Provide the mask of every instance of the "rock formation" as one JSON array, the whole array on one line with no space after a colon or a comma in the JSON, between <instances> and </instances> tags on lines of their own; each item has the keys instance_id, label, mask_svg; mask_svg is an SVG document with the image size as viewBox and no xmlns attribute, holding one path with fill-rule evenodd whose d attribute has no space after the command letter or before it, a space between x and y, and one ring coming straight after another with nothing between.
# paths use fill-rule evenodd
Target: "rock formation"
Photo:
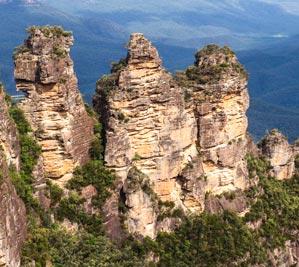
<instances>
[{"instance_id":1,"label":"rock formation","mask_svg":"<svg viewBox=\"0 0 299 267\"><path fill-rule=\"evenodd\" d=\"M184 73L179 73L177 76L178 83L184 88L187 99L193 107L197 122L198 133L197 140L198 149L200 150L203 172L206 177L208 190L215 194L220 194L226 191L246 188L247 167L244 159L247 152L247 127L248 125L246 113L249 105L249 100L247 88L247 77L246 73L234 54L228 47L221 48L214 45L209 45L197 53L194 66L189 67Z\"/></svg>"},{"instance_id":2,"label":"rock formation","mask_svg":"<svg viewBox=\"0 0 299 267\"><path fill-rule=\"evenodd\" d=\"M294 149L288 142L287 138L277 130L274 129L265 136L259 144L259 147L263 156L269 161L272 168L271 173L272 176L276 177L281 180L291 178L293 175L295 170L294 155L295 154Z\"/></svg>"},{"instance_id":3,"label":"rock formation","mask_svg":"<svg viewBox=\"0 0 299 267\"><path fill-rule=\"evenodd\" d=\"M20 149L19 142L17 134L17 130L15 125L11 118L10 118L8 110L8 106L6 102L6 94L5 94L3 85L0 84L0 147L3 152L4 157L5 156L8 165L12 164L13 165L18 169L19 169L19 165Z\"/></svg>"},{"instance_id":4,"label":"rock formation","mask_svg":"<svg viewBox=\"0 0 299 267\"><path fill-rule=\"evenodd\" d=\"M200 212L205 209L205 193L220 194L229 191L245 189L247 185L247 170L245 158L247 145L247 122L246 111L248 107L247 78L245 72L233 53L228 48L208 47L197 54L195 65L174 79L163 67L156 48L141 34L132 34L128 47L128 57L113 66L111 75L103 77L97 84L97 93L94 99L95 109L100 113L106 129L106 139L105 160L108 167L114 169L123 183L123 192L125 196L125 203L128 209L125 224L129 231L153 237L159 227L157 220L158 213L153 195L163 202L169 201L185 211ZM145 184L154 191L145 190Z\"/></svg>"},{"instance_id":5,"label":"rock formation","mask_svg":"<svg viewBox=\"0 0 299 267\"><path fill-rule=\"evenodd\" d=\"M130 41L128 56L123 68L110 76L99 81L97 90L99 94L94 98L95 106L97 110L104 106L108 112L102 116L106 119L106 146L105 159L107 166L114 169L123 182L127 179L127 175L133 167L142 171L144 177L148 177L153 186L155 193L164 201L168 200L179 203L180 199L176 177L188 163L188 159L196 156L197 152L195 144L197 132L194 114L185 108L184 100L181 90L176 84L171 76L163 67L157 51L148 40L144 38L142 34L133 34ZM155 228L155 217L151 201L139 190L135 191L129 190L127 197L127 205L135 207L140 206L141 210L131 209L131 219L144 222L137 222L133 227L146 234L152 236ZM106 87L109 80L115 79L115 88Z\"/></svg>"},{"instance_id":6,"label":"rock formation","mask_svg":"<svg viewBox=\"0 0 299 267\"><path fill-rule=\"evenodd\" d=\"M20 258L21 248L26 236L26 210L24 205L20 198L18 197L9 177L7 165L4 154L0 150L0 266L15 267L20 266Z\"/></svg>"},{"instance_id":7,"label":"rock formation","mask_svg":"<svg viewBox=\"0 0 299 267\"><path fill-rule=\"evenodd\" d=\"M20 150L18 137L16 127L9 115L8 111L8 107L5 100L5 95L3 86L1 84L0 89L0 266L16 267L20 265L20 255L21 247L26 235L26 212L24 204L18 196L10 180L8 172L8 165L14 166L19 170L19 164Z\"/></svg>"},{"instance_id":8,"label":"rock formation","mask_svg":"<svg viewBox=\"0 0 299 267\"><path fill-rule=\"evenodd\" d=\"M30 36L23 45L17 48L14 55L15 63L15 77L17 89L25 93L26 99L20 103L20 107L24 112L42 148L42 164L47 177L56 180L61 186L71 177L74 169L77 165L85 163L89 158L88 154L93 134L93 120L88 116L78 89L77 80L73 67L73 63L69 54L71 45L73 44L73 38L71 34L58 27L32 27L29 31Z\"/></svg>"}]
</instances>

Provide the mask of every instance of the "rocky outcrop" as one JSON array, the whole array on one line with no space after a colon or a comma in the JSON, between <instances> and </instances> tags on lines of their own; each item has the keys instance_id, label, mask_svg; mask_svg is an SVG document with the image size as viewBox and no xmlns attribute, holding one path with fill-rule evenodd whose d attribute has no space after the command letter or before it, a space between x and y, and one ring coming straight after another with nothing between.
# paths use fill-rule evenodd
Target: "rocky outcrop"
<instances>
[{"instance_id":1,"label":"rocky outcrop","mask_svg":"<svg viewBox=\"0 0 299 267\"><path fill-rule=\"evenodd\" d=\"M246 73L234 54L228 47L221 48L214 45L209 45L197 53L194 66L189 67L184 73L178 73L177 78L178 82L184 89L187 99L193 107L197 122L198 133L197 140L197 144L201 155L202 167L207 183L207 190L214 194L220 194L226 191L232 191L238 189L245 189L247 185L247 170L245 158L247 151L247 127L248 125L246 113L249 105L249 100L247 88L247 77Z\"/></svg>"},{"instance_id":2,"label":"rocky outcrop","mask_svg":"<svg viewBox=\"0 0 299 267\"><path fill-rule=\"evenodd\" d=\"M194 114L185 108L182 91L176 84L171 76L163 67L157 51L148 40L144 38L142 34L132 34L129 45L128 58L112 70L112 75L104 77L98 82L97 94L94 100L96 110L101 112L106 125L106 141L105 160L108 167L113 168L124 183L131 168L136 168L151 180L154 191L162 201L174 201L179 205L181 201L179 195L176 179L178 175L188 163L189 158L196 157L197 152L195 144L197 132ZM150 226L154 224L155 219L144 215L151 213L154 218L150 197L138 190L133 192L127 192L127 203L131 208L132 220L148 220L152 222L137 222L145 227L143 234L152 236L154 227ZM133 210L139 206L143 210Z\"/></svg>"},{"instance_id":3,"label":"rocky outcrop","mask_svg":"<svg viewBox=\"0 0 299 267\"><path fill-rule=\"evenodd\" d=\"M260 149L263 156L269 161L272 168L271 175L275 177L280 180L287 179L291 178L293 176L295 169L294 156L295 152L294 151L294 147L289 144L287 138L282 134L278 130L274 129L266 135L258 145Z\"/></svg>"},{"instance_id":4,"label":"rocky outcrop","mask_svg":"<svg viewBox=\"0 0 299 267\"><path fill-rule=\"evenodd\" d=\"M0 164L1 168L0 173L0 238L0 266L15 267L20 266L20 258L21 248L26 236L26 210L24 205L20 198L18 197L14 188L9 178L6 163L1 155Z\"/></svg>"},{"instance_id":5,"label":"rocky outcrop","mask_svg":"<svg viewBox=\"0 0 299 267\"><path fill-rule=\"evenodd\" d=\"M16 127L9 116L8 112L8 108L5 101L5 96L2 85L0 91L0 266L15 267L20 266L20 255L21 247L26 235L26 212L24 204L18 196L10 180L8 172L8 164L17 168L19 168L19 161L20 151Z\"/></svg>"},{"instance_id":6,"label":"rocky outcrop","mask_svg":"<svg viewBox=\"0 0 299 267\"><path fill-rule=\"evenodd\" d=\"M6 102L6 96L3 85L0 84L0 148L3 152L3 154L7 161L8 165L12 164L19 170L19 166L20 148L19 143L16 126L12 120L9 115L8 106Z\"/></svg>"},{"instance_id":7,"label":"rocky outcrop","mask_svg":"<svg viewBox=\"0 0 299 267\"><path fill-rule=\"evenodd\" d=\"M73 170L77 165L85 163L89 158L88 154L93 134L93 122L86 112L81 96L78 89L77 80L73 67L73 63L69 54L73 41L71 33L65 31L59 27L32 27L29 31L29 37L24 44L16 49L14 57L15 63L15 77L17 89L25 93L26 99L20 103L20 107L24 112L26 117L29 122L42 149L42 166L47 177L53 179L62 186L72 175Z\"/></svg>"},{"instance_id":8,"label":"rocky outcrop","mask_svg":"<svg viewBox=\"0 0 299 267\"><path fill-rule=\"evenodd\" d=\"M284 247L282 248L276 248L274 251L268 252L269 261L271 264L271 266L280 267L296 266L297 267L299 264L299 242L298 240L293 242L289 241L286 242Z\"/></svg>"},{"instance_id":9,"label":"rocky outcrop","mask_svg":"<svg viewBox=\"0 0 299 267\"><path fill-rule=\"evenodd\" d=\"M111 75L103 77L97 84L97 92L94 98L95 109L100 113L106 129L106 138L105 160L108 167L114 169L122 182L128 211L126 225L130 232L151 236L155 235L158 225L155 204L148 190L142 189L143 180L148 179L150 188L160 201L169 201L187 212L202 212L205 208L205 193L219 194L229 191L241 190L247 188L247 169L245 157L248 148L246 111L248 107L247 75L233 53L228 48L208 47L197 54L195 65L174 79L163 67L156 48L141 34L132 34L128 47L128 57L113 66ZM140 186L131 191L127 185L132 180L139 181ZM132 175L132 169L138 170L145 178L141 180Z\"/></svg>"}]
</instances>

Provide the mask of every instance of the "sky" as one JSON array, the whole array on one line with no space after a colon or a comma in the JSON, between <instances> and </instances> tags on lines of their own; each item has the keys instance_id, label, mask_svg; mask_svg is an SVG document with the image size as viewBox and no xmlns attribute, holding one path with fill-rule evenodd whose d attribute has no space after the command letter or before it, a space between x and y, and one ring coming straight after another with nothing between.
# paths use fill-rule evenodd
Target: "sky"
<instances>
[{"instance_id":1,"label":"sky","mask_svg":"<svg viewBox=\"0 0 299 267\"><path fill-rule=\"evenodd\" d=\"M263 0L263 2L270 3L270 4L274 4L278 5L282 7L287 11L293 14L298 15L299 15L299 1L297 0Z\"/></svg>"}]
</instances>

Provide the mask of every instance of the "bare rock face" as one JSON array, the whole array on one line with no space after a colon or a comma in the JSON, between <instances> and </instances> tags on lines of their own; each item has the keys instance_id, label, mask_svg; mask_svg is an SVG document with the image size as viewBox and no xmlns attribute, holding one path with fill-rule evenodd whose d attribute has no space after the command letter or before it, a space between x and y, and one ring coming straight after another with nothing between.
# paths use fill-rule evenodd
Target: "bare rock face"
<instances>
[{"instance_id":1,"label":"bare rock face","mask_svg":"<svg viewBox=\"0 0 299 267\"><path fill-rule=\"evenodd\" d=\"M267 134L259 144L259 147L263 156L269 161L272 168L271 175L275 176L278 180L288 179L292 177L294 173L295 169L294 156L294 148L288 142L286 137L277 130L273 129L268 135Z\"/></svg>"},{"instance_id":2,"label":"bare rock face","mask_svg":"<svg viewBox=\"0 0 299 267\"><path fill-rule=\"evenodd\" d=\"M202 166L206 181L207 181L206 190L214 194L220 194L227 191L233 191L239 189L245 189L247 185L247 168L245 158L248 146L247 131L248 122L246 114L249 104L249 100L247 88L247 74L232 51L227 47L221 48L215 45L209 45L197 53L194 66L189 67L184 73L178 73L177 78L178 82L184 89L187 99L193 107L197 122L198 133L197 140L197 145L201 155Z\"/></svg>"},{"instance_id":3,"label":"bare rock face","mask_svg":"<svg viewBox=\"0 0 299 267\"><path fill-rule=\"evenodd\" d=\"M73 41L71 33L65 31L59 27L32 27L29 31L29 37L24 44L16 49L14 57L15 61L15 78L18 89L25 93L26 99L20 103L20 107L24 112L33 129L35 134L42 149L42 162L44 170L48 178L57 180L57 184L63 185L71 176L74 169L77 165L85 163L89 158L88 153L93 134L93 120L88 116L78 89L77 80L73 67L73 63L69 54Z\"/></svg>"},{"instance_id":4,"label":"bare rock face","mask_svg":"<svg viewBox=\"0 0 299 267\"><path fill-rule=\"evenodd\" d=\"M195 120L193 114L188 114L184 109L184 103L180 90L173 81L171 75L166 72L161 65L161 61L155 48L140 34L133 34L129 44L129 51L127 61L127 66L120 71L116 80L117 86L108 93L106 106L109 111L107 125L107 138L105 159L107 166L115 169L120 177L124 180L133 165L139 169L153 181L158 190L165 191L158 194L168 199L174 185L169 179L176 177L182 169L181 161L187 163L187 157L197 153L194 145L196 136ZM106 89L99 81L98 91L101 96ZM97 109L103 103L95 99Z\"/></svg>"},{"instance_id":5,"label":"bare rock face","mask_svg":"<svg viewBox=\"0 0 299 267\"><path fill-rule=\"evenodd\" d=\"M20 146L16 127L9 115L8 106L5 100L6 96L2 85L0 85L0 266L13 267L20 266L20 253L22 244L26 236L26 212L25 207L21 199L17 195L15 190L10 180L8 172L8 165L14 166L19 169Z\"/></svg>"},{"instance_id":6,"label":"bare rock face","mask_svg":"<svg viewBox=\"0 0 299 267\"><path fill-rule=\"evenodd\" d=\"M127 59L122 61L123 65L118 70L116 65L109 76L104 77L98 82L97 93L94 100L96 110L100 111L106 127L106 143L105 160L108 167L113 168L124 184L127 181L128 174L133 167L141 171L151 182L154 192L163 201L174 201L178 206L182 203L179 192L180 187L175 179L188 163L189 158L196 157L197 152L195 144L197 132L194 114L185 108L182 91L176 84L170 74L165 71L161 64L161 60L155 47L141 34L133 34L129 43ZM124 187L127 199L126 204L130 210L130 222L128 228L145 235L153 236L155 232L155 226L156 216L149 195L138 189L132 191Z\"/></svg>"},{"instance_id":7,"label":"bare rock face","mask_svg":"<svg viewBox=\"0 0 299 267\"><path fill-rule=\"evenodd\" d=\"M275 250L268 253L269 261L270 263L271 261L271 266L284 267L295 266L297 267L299 264L299 242L298 240L293 242L289 241L285 242L285 247L281 248L276 248Z\"/></svg>"},{"instance_id":8,"label":"bare rock face","mask_svg":"<svg viewBox=\"0 0 299 267\"><path fill-rule=\"evenodd\" d=\"M212 195L206 198L205 207L206 211L210 213L220 213L224 210L235 212L240 215L242 215L246 212L248 207L247 204L247 199L241 190L238 191L230 192L225 193L221 195L215 196Z\"/></svg>"},{"instance_id":9,"label":"bare rock face","mask_svg":"<svg viewBox=\"0 0 299 267\"><path fill-rule=\"evenodd\" d=\"M155 47L141 34L132 34L128 47L128 57L113 66L111 75L103 77L97 84L97 92L94 98L94 105L105 125L106 133L105 161L107 166L115 170L123 184L122 188L127 209L125 225L129 232L154 237L159 226L156 198L163 202L169 201L186 212L202 212L205 208L205 193L219 194L229 191L241 190L247 188L247 168L245 158L248 148L246 111L248 107L247 78L245 72L233 53L228 48L208 47L197 54L195 65L174 79L162 66L161 60ZM131 188L132 180L139 185ZM152 192L145 188L145 180ZM243 208L243 201L236 209Z\"/></svg>"},{"instance_id":10,"label":"bare rock face","mask_svg":"<svg viewBox=\"0 0 299 267\"><path fill-rule=\"evenodd\" d=\"M0 266L15 267L20 266L20 256L21 248L26 236L26 210L24 205L21 199L17 195L15 190L9 178L6 157L0 149ZM3 116L2 112L0 112L0 116ZM1 130L0 134L3 133Z\"/></svg>"},{"instance_id":11,"label":"bare rock face","mask_svg":"<svg viewBox=\"0 0 299 267\"><path fill-rule=\"evenodd\" d=\"M8 165L12 164L13 165L18 169L19 169L19 165L20 149L19 143L16 126L15 125L11 118L10 118L8 110L8 106L5 100L5 95L4 88L0 83L0 150L3 150L3 155L5 156Z\"/></svg>"}]
</instances>

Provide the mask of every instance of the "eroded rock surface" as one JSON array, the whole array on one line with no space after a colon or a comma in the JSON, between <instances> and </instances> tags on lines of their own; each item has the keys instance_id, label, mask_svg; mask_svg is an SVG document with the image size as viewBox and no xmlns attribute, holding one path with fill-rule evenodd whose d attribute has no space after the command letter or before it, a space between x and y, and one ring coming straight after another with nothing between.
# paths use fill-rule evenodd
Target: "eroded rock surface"
<instances>
[{"instance_id":1,"label":"eroded rock surface","mask_svg":"<svg viewBox=\"0 0 299 267\"><path fill-rule=\"evenodd\" d=\"M245 158L248 149L246 111L248 107L247 75L233 53L228 48L208 47L197 54L195 65L174 79L163 67L156 48L141 34L132 34L128 47L128 57L113 66L111 75L105 76L97 83L97 93L94 98L95 109L100 113L106 129L106 141L105 160L108 167L114 169L122 182L128 210L126 227L131 232L143 235L154 236L158 227L155 205L150 193L141 188L129 191L127 185L132 177L131 172L132 168L139 170L149 181L154 194L162 202L169 201L186 212L202 212L205 208L205 193L220 194L227 191L241 190L247 188L247 168Z\"/></svg>"},{"instance_id":2,"label":"eroded rock surface","mask_svg":"<svg viewBox=\"0 0 299 267\"><path fill-rule=\"evenodd\" d=\"M293 176L295 169L294 156L295 152L294 151L294 147L289 144L287 138L281 133L277 130L274 129L266 135L263 139L259 144L259 147L263 156L269 161L272 168L271 173L274 177L276 177L281 180L290 178Z\"/></svg>"},{"instance_id":3,"label":"eroded rock surface","mask_svg":"<svg viewBox=\"0 0 299 267\"><path fill-rule=\"evenodd\" d=\"M54 179L62 186L67 180L71 178L73 170L77 165L85 163L89 158L88 153L93 134L93 123L86 111L80 94L78 89L77 80L73 67L73 62L70 57L69 52L73 42L73 38L71 34L58 27L32 27L29 31L29 37L22 46L18 47L14 55L15 63L15 77L17 89L25 93L26 99L20 103L20 107L24 112L26 117L30 123L35 134L42 149L42 162L44 170L48 178Z\"/></svg>"},{"instance_id":4,"label":"eroded rock surface","mask_svg":"<svg viewBox=\"0 0 299 267\"><path fill-rule=\"evenodd\" d=\"M18 170L19 168L20 149L17 131L16 127L13 121L9 115L8 106L5 99L6 95L3 87L0 83L0 150L3 150L3 154L7 161L7 165L13 164Z\"/></svg>"},{"instance_id":5,"label":"eroded rock surface","mask_svg":"<svg viewBox=\"0 0 299 267\"><path fill-rule=\"evenodd\" d=\"M20 149L18 136L16 127L9 115L7 102L6 101L6 97L3 86L0 84L0 266L15 267L20 266L20 257L21 247L26 235L26 212L24 204L18 196L10 180L8 172L8 165L14 166L17 170L19 168Z\"/></svg>"},{"instance_id":6,"label":"eroded rock surface","mask_svg":"<svg viewBox=\"0 0 299 267\"><path fill-rule=\"evenodd\" d=\"M247 86L247 76L245 71L232 51L228 47L221 48L214 45L209 45L197 53L194 66L189 67L184 73L178 73L177 78L178 82L184 89L187 99L193 107L197 122L198 133L197 142L201 157L203 172L206 177L207 185L207 190L214 194L220 194L226 191L230 191L238 189L245 189L247 185L247 168L245 158L247 151L247 129L248 125L246 113L249 105L249 100Z\"/></svg>"},{"instance_id":7,"label":"eroded rock surface","mask_svg":"<svg viewBox=\"0 0 299 267\"><path fill-rule=\"evenodd\" d=\"M20 266L20 258L21 248L26 236L26 210L22 200L18 197L14 187L11 182L9 176L8 172L7 159L9 163L9 158L6 157L5 151L1 150L4 146L0 146L0 266L12 267L16 267ZM3 115L3 109L0 113L0 117L4 116ZM1 128L0 135L4 133ZM13 135L16 135L15 131Z\"/></svg>"},{"instance_id":8,"label":"eroded rock surface","mask_svg":"<svg viewBox=\"0 0 299 267\"><path fill-rule=\"evenodd\" d=\"M131 168L137 168L152 182L153 190L162 201L173 201L180 205L181 201L178 190L180 190L176 178L188 163L188 159L194 157L198 154L195 143L197 132L194 115L192 111L185 108L182 91L163 67L156 48L140 34L132 34L128 49L128 57L123 63L123 67L98 82L97 94L94 100L96 109L101 112L106 124L106 145L105 160L108 167L113 168L124 183ZM144 225L143 234L152 236L156 219L149 196L141 190L137 190L133 192L127 192L127 204L132 214L132 221L137 221L134 229L140 225Z\"/></svg>"}]
</instances>

